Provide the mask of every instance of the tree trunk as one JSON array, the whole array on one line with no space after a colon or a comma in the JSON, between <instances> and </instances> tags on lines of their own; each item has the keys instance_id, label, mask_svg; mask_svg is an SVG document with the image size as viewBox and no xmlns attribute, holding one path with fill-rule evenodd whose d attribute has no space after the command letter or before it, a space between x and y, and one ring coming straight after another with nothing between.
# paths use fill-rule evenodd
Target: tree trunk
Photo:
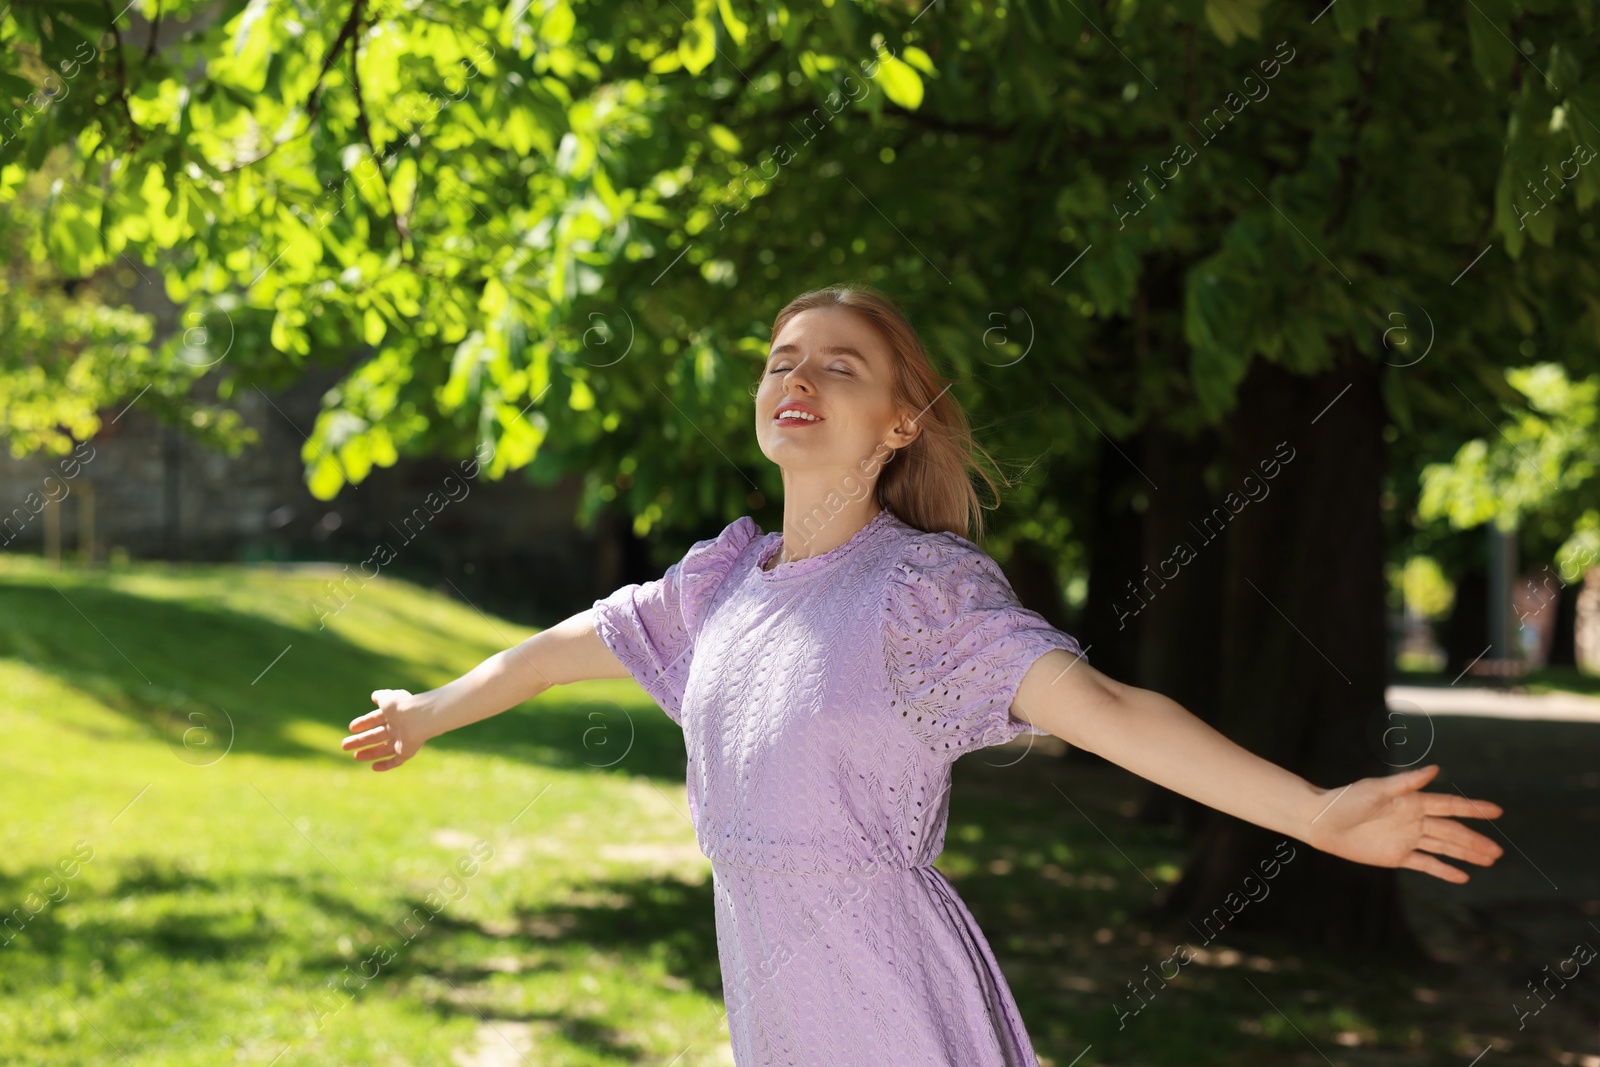
<instances>
[{"instance_id":1,"label":"tree trunk","mask_svg":"<svg viewBox=\"0 0 1600 1067\"><path fill-rule=\"evenodd\" d=\"M1488 653L1488 573L1483 551L1479 551L1469 569L1458 579L1451 611L1443 626L1443 643L1446 654L1446 673L1454 680L1474 661ZM1482 541L1481 528L1471 531L1471 535Z\"/></svg>"},{"instance_id":2,"label":"tree trunk","mask_svg":"<svg viewBox=\"0 0 1600 1067\"><path fill-rule=\"evenodd\" d=\"M1068 605L1060 589L1054 556L1042 548L1035 542L1019 538L1013 545L1005 572L1022 606L1037 612L1053 626L1070 633Z\"/></svg>"},{"instance_id":3,"label":"tree trunk","mask_svg":"<svg viewBox=\"0 0 1600 1067\"><path fill-rule=\"evenodd\" d=\"M1088 659L1103 673L1118 680L1131 682L1138 678L1138 644L1140 628L1140 602L1134 590L1142 565L1142 516L1131 507L1131 498L1141 488L1149 488L1130 461L1139 462L1137 443L1131 440L1120 444L1121 453L1104 441L1098 456L1092 525L1090 536L1088 597L1083 616L1082 639Z\"/></svg>"},{"instance_id":4,"label":"tree trunk","mask_svg":"<svg viewBox=\"0 0 1600 1067\"><path fill-rule=\"evenodd\" d=\"M1576 582L1570 585L1558 585L1556 594L1557 600L1552 640L1546 664L1552 666L1577 668L1575 633L1576 610L1580 584Z\"/></svg>"},{"instance_id":5,"label":"tree trunk","mask_svg":"<svg viewBox=\"0 0 1600 1067\"><path fill-rule=\"evenodd\" d=\"M1208 723L1217 722L1221 676L1221 626L1225 554L1222 542L1203 547L1191 524L1209 514L1215 502L1205 480L1207 470L1220 455L1220 439L1214 430L1205 430L1191 437L1154 427L1145 434L1145 470L1160 489L1152 492L1144 520L1144 574L1156 577L1148 602L1140 614L1138 685L1165 694ZM1148 783L1137 818L1144 824L1171 826L1190 836L1197 832L1207 808L1197 802L1154 783Z\"/></svg>"},{"instance_id":6,"label":"tree trunk","mask_svg":"<svg viewBox=\"0 0 1600 1067\"><path fill-rule=\"evenodd\" d=\"M1128 440L1115 447L1103 440L1098 456L1089 542L1089 570L1088 593L1078 637L1089 663L1112 679L1132 683L1138 678L1138 645L1140 629L1140 602L1133 590L1142 565L1142 516L1130 506L1133 496L1148 485L1133 464L1140 460L1136 443ZM1070 745L1062 757L1075 763L1104 763L1102 756Z\"/></svg>"},{"instance_id":7,"label":"tree trunk","mask_svg":"<svg viewBox=\"0 0 1600 1067\"><path fill-rule=\"evenodd\" d=\"M1370 727L1384 715L1385 637L1382 528L1379 508L1385 416L1376 365L1349 354L1331 372L1300 377L1258 360L1242 385L1228 449L1230 472L1222 511L1213 513L1203 532L1224 526L1226 562L1220 729L1241 745L1323 787L1336 787L1390 770L1367 741ZM1259 932L1333 949L1422 957L1403 914L1395 871L1341 860L1281 835L1210 810L1181 880L1157 903L1163 914L1185 920L1201 938Z\"/></svg>"}]
</instances>

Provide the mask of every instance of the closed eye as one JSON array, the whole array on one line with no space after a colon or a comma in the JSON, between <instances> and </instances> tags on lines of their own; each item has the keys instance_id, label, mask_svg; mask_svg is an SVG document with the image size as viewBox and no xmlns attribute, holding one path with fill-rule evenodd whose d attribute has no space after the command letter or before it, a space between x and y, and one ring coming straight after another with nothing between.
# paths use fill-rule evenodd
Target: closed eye
<instances>
[{"instance_id":1,"label":"closed eye","mask_svg":"<svg viewBox=\"0 0 1600 1067\"><path fill-rule=\"evenodd\" d=\"M854 372L847 367L841 366L836 366L829 369L835 372L848 376L854 376ZM783 367L777 367L768 372L769 376L777 374L785 373L791 368Z\"/></svg>"}]
</instances>

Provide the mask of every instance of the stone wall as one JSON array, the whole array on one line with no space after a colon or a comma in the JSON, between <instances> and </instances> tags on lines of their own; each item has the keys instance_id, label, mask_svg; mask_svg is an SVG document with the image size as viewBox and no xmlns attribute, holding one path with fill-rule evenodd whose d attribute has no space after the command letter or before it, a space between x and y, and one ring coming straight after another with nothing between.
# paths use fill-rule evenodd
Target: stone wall
<instances>
[{"instance_id":1,"label":"stone wall","mask_svg":"<svg viewBox=\"0 0 1600 1067\"><path fill-rule=\"evenodd\" d=\"M212 451L174 429L161 425L137 403L103 413L103 430L69 456L16 459L0 449L0 551L43 552L53 523L59 522L59 544L67 558L77 558L92 531L92 559L115 557L196 561L275 561L326 560L357 564L386 543L393 558L382 572L425 582L490 609L541 624L557 620L649 569L623 521L613 516L591 533L576 530L577 479L542 488L516 472L499 482L462 476L461 460L405 459L391 468L379 468L331 501L317 501L305 487L300 450L335 371L321 370L278 395L247 387L229 403L261 437L234 457Z\"/></svg>"}]
</instances>

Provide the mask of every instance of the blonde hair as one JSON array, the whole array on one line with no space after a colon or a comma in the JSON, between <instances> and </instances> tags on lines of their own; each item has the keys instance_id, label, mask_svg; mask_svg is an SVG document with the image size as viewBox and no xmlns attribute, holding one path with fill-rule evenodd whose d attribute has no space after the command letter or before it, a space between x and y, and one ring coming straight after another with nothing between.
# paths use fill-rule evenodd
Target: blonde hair
<instances>
[{"instance_id":1,"label":"blonde hair","mask_svg":"<svg viewBox=\"0 0 1600 1067\"><path fill-rule=\"evenodd\" d=\"M927 532L951 532L977 543L983 532L983 509L968 470L976 471L998 499L998 489L987 471L978 464L975 453L994 466L993 458L974 442L964 411L948 390L955 383L938 373L912 324L890 299L868 285L840 284L805 292L786 305L775 317L769 349L786 323L800 312L818 308L840 308L853 312L876 329L891 351L894 374L892 393L897 406L910 409L922 431L912 443L894 451L881 467L875 489L876 501L909 525Z\"/></svg>"}]
</instances>

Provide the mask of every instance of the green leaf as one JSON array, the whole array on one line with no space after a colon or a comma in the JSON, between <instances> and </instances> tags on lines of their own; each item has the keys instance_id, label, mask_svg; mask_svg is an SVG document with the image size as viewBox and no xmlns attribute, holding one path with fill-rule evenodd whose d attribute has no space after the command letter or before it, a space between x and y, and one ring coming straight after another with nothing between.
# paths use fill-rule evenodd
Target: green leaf
<instances>
[{"instance_id":1,"label":"green leaf","mask_svg":"<svg viewBox=\"0 0 1600 1067\"><path fill-rule=\"evenodd\" d=\"M46 232L47 248L64 275L75 278L85 276L108 260L100 234L95 224L85 213L77 199L89 195L81 190L76 193L69 193L62 182L52 201Z\"/></svg>"},{"instance_id":2,"label":"green leaf","mask_svg":"<svg viewBox=\"0 0 1600 1067\"><path fill-rule=\"evenodd\" d=\"M1511 15L1511 0L1468 0L1464 13L1469 39L1472 62L1487 86L1497 87L1508 77L1512 65L1517 59L1518 53L1507 32Z\"/></svg>"},{"instance_id":3,"label":"green leaf","mask_svg":"<svg viewBox=\"0 0 1600 1067\"><path fill-rule=\"evenodd\" d=\"M1261 37L1261 10L1266 0L1207 0L1205 10L1207 22L1224 45L1232 45L1240 34L1254 41Z\"/></svg>"},{"instance_id":4,"label":"green leaf","mask_svg":"<svg viewBox=\"0 0 1600 1067\"><path fill-rule=\"evenodd\" d=\"M369 307L363 314L363 336L367 344L375 346L381 342L387 330L387 324L383 316L374 309Z\"/></svg>"},{"instance_id":5,"label":"green leaf","mask_svg":"<svg viewBox=\"0 0 1600 1067\"><path fill-rule=\"evenodd\" d=\"M930 55L922 49L913 45L908 45L901 50L905 61L925 74L932 76L937 72Z\"/></svg>"},{"instance_id":6,"label":"green leaf","mask_svg":"<svg viewBox=\"0 0 1600 1067\"><path fill-rule=\"evenodd\" d=\"M418 172L415 159L407 155L399 161L389 181L391 195L396 209L402 216L411 212L417 185Z\"/></svg>"},{"instance_id":7,"label":"green leaf","mask_svg":"<svg viewBox=\"0 0 1600 1067\"><path fill-rule=\"evenodd\" d=\"M0 71L0 93L7 97L14 98L11 103L22 101L36 91L34 84L25 79L4 71Z\"/></svg>"},{"instance_id":8,"label":"green leaf","mask_svg":"<svg viewBox=\"0 0 1600 1067\"><path fill-rule=\"evenodd\" d=\"M733 13L729 0L717 0L719 13L730 38L736 46L743 46L748 31L746 24Z\"/></svg>"},{"instance_id":9,"label":"green leaf","mask_svg":"<svg viewBox=\"0 0 1600 1067\"><path fill-rule=\"evenodd\" d=\"M585 382L575 379L571 383L569 398L569 407L575 411L584 411L591 410L595 404L595 398L593 393Z\"/></svg>"},{"instance_id":10,"label":"green leaf","mask_svg":"<svg viewBox=\"0 0 1600 1067\"><path fill-rule=\"evenodd\" d=\"M890 100L906 110L916 110L922 102L924 91L921 78L911 66L894 56L884 56L873 77Z\"/></svg>"},{"instance_id":11,"label":"green leaf","mask_svg":"<svg viewBox=\"0 0 1600 1067\"><path fill-rule=\"evenodd\" d=\"M269 336L271 344L280 352L302 355L307 355L310 351L309 338L304 328L306 314L301 308L292 306L279 309L273 321Z\"/></svg>"},{"instance_id":12,"label":"green leaf","mask_svg":"<svg viewBox=\"0 0 1600 1067\"><path fill-rule=\"evenodd\" d=\"M1368 28L1374 24L1379 13L1373 0L1338 0L1332 12L1336 28L1344 39L1351 42L1356 40L1361 30Z\"/></svg>"},{"instance_id":13,"label":"green leaf","mask_svg":"<svg viewBox=\"0 0 1600 1067\"><path fill-rule=\"evenodd\" d=\"M324 455L315 459L310 467L306 481L308 489L314 498L324 501L333 500L337 495L339 490L346 483L342 469L331 457Z\"/></svg>"},{"instance_id":14,"label":"green leaf","mask_svg":"<svg viewBox=\"0 0 1600 1067\"><path fill-rule=\"evenodd\" d=\"M1523 167L1530 176L1535 170L1522 153L1512 153L1503 163L1495 191L1495 226L1505 240L1507 253L1514 259L1519 259L1525 243L1530 238L1542 247L1550 247L1553 241L1559 205L1544 202L1526 189Z\"/></svg>"},{"instance_id":15,"label":"green leaf","mask_svg":"<svg viewBox=\"0 0 1600 1067\"><path fill-rule=\"evenodd\" d=\"M651 61L648 68L652 73L666 73L683 68L683 58L680 50L672 50L661 54Z\"/></svg>"},{"instance_id":16,"label":"green leaf","mask_svg":"<svg viewBox=\"0 0 1600 1067\"><path fill-rule=\"evenodd\" d=\"M469 396L477 396L483 362L494 354L487 345L484 332L475 330L459 343L453 356L449 376L445 385L438 392L438 402L442 410L447 413L459 410L466 402Z\"/></svg>"},{"instance_id":17,"label":"green leaf","mask_svg":"<svg viewBox=\"0 0 1600 1067\"><path fill-rule=\"evenodd\" d=\"M251 0L231 26L232 54L212 61L213 73L221 75L228 84L257 93L264 89L270 64L274 54L275 32L275 0Z\"/></svg>"},{"instance_id":18,"label":"green leaf","mask_svg":"<svg viewBox=\"0 0 1600 1067\"><path fill-rule=\"evenodd\" d=\"M683 67L691 74L698 74L715 59L715 28L708 18L695 18L684 24L678 51Z\"/></svg>"},{"instance_id":19,"label":"green leaf","mask_svg":"<svg viewBox=\"0 0 1600 1067\"><path fill-rule=\"evenodd\" d=\"M604 167L596 165L590 177L596 193L614 221L619 220L625 212L625 204L616 191Z\"/></svg>"},{"instance_id":20,"label":"green leaf","mask_svg":"<svg viewBox=\"0 0 1600 1067\"><path fill-rule=\"evenodd\" d=\"M1600 128L1600 81L1591 81L1581 85L1569 86L1567 105L1570 111L1576 114L1578 130L1575 138L1581 142L1587 140L1588 132ZM1573 121L1569 115L1569 122Z\"/></svg>"},{"instance_id":21,"label":"green leaf","mask_svg":"<svg viewBox=\"0 0 1600 1067\"><path fill-rule=\"evenodd\" d=\"M1249 292L1246 284L1212 268L1200 267L1190 273L1185 292L1184 336L1192 348L1190 376L1197 398L1206 410L1215 415L1226 409L1250 362L1250 355L1245 343L1249 322Z\"/></svg>"},{"instance_id":22,"label":"green leaf","mask_svg":"<svg viewBox=\"0 0 1600 1067\"><path fill-rule=\"evenodd\" d=\"M496 453L490 467L490 477L498 477L506 471L524 466L533 460L545 438L545 416L539 411L522 412L516 406L502 403L495 406L494 415L502 431L498 441Z\"/></svg>"},{"instance_id":23,"label":"green leaf","mask_svg":"<svg viewBox=\"0 0 1600 1067\"><path fill-rule=\"evenodd\" d=\"M544 15L539 27L540 39L553 45L564 45L570 40L575 24L575 15L566 0L557 0Z\"/></svg>"}]
</instances>

